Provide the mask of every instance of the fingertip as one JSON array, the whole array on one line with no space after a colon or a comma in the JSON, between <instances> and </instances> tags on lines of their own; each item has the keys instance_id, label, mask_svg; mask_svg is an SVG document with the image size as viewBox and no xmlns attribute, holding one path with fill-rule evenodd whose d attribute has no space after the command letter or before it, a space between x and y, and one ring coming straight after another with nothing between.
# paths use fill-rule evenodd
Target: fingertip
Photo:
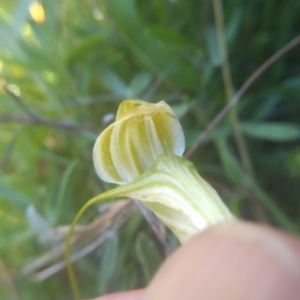
<instances>
[{"instance_id":1,"label":"fingertip","mask_svg":"<svg viewBox=\"0 0 300 300\"><path fill-rule=\"evenodd\" d=\"M140 300L143 294L144 290L140 289L140 290L129 291L123 292L119 292L106 295L96 298L89 300Z\"/></svg>"},{"instance_id":2,"label":"fingertip","mask_svg":"<svg viewBox=\"0 0 300 300\"><path fill-rule=\"evenodd\" d=\"M159 299L166 300L187 299L192 300L202 298L207 300L232 299L280 300L287 299L292 300L300 299L300 244L297 239L282 232L266 227L247 223L235 222L215 226L198 235L172 255L162 267L149 286L142 300Z\"/></svg>"}]
</instances>

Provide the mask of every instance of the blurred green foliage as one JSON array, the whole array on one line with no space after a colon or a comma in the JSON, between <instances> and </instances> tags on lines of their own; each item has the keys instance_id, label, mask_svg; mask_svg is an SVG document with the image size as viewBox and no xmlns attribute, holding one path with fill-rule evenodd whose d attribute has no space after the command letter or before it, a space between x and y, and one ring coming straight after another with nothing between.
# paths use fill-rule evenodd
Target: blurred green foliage
<instances>
[{"instance_id":1,"label":"blurred green foliage","mask_svg":"<svg viewBox=\"0 0 300 300\"><path fill-rule=\"evenodd\" d=\"M172 106L180 118L186 134L187 148L193 146L201 133L226 103L221 71L222 59L219 53L212 3L208 0L153 0L143 1L135 0L41 1L45 12L45 20L39 22L29 12L30 0L2 0L0 6L0 156L0 299L72 299L65 269L45 278L35 276L42 268L28 273L25 266L63 241L54 237L53 230L56 226L69 224L85 201L109 187L97 178L93 169L91 152L95 138L107 125L107 119L112 116L121 100L128 98L139 98L153 102L163 99ZM236 107L238 118L236 124L244 136L254 174L247 173L240 162L230 119L226 118L217 126L191 157L201 174L213 184L233 212L241 218L267 222L295 233L300 233L300 145L300 103L299 99L300 73L299 46L281 58L253 84ZM163 248L140 213L136 211L121 228L110 233L103 244L75 264L77 278L83 298L114 291L145 286L164 258ZM227 44L235 92L261 64L300 32L299 8L300 2L296 0L248 1L229 0L223 3ZM96 207L81 221L87 225L100 215ZM168 233L167 241L174 248L178 245L173 236Z\"/></svg>"}]
</instances>

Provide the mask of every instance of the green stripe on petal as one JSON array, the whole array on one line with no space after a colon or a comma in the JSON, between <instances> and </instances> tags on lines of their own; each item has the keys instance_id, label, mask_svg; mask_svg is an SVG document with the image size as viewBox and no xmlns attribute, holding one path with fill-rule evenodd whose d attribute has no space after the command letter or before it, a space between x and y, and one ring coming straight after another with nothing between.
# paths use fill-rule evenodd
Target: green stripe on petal
<instances>
[{"instance_id":1,"label":"green stripe on petal","mask_svg":"<svg viewBox=\"0 0 300 300\"><path fill-rule=\"evenodd\" d=\"M122 180L118 173L118 172L114 165L111 155L111 133L113 130L113 126L109 126L105 131L103 131L96 141L93 150L93 157L94 165L96 172L101 179L107 182L113 182L115 183L122 182Z\"/></svg>"}]
</instances>

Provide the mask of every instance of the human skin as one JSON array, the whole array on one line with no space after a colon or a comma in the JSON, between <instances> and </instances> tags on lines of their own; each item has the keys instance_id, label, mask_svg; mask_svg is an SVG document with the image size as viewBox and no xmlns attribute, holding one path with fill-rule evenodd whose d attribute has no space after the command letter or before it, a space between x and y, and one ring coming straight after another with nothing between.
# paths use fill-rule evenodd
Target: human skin
<instances>
[{"instance_id":1,"label":"human skin","mask_svg":"<svg viewBox=\"0 0 300 300\"><path fill-rule=\"evenodd\" d=\"M215 300L300 300L300 240L284 232L265 226L242 222L233 222L214 226L200 233L172 254L161 267L147 288L129 292L122 292L93 299L95 300L194 300L198 299Z\"/></svg>"}]
</instances>

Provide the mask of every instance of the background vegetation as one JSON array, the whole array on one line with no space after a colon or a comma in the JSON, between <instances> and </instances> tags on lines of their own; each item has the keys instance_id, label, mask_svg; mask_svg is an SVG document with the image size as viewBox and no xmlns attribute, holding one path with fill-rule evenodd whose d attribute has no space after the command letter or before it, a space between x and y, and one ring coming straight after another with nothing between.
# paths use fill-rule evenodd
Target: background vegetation
<instances>
[{"instance_id":1,"label":"background vegetation","mask_svg":"<svg viewBox=\"0 0 300 300\"><path fill-rule=\"evenodd\" d=\"M0 6L0 229L0 299L72 299L63 263L62 246L67 226L86 200L110 187L98 179L93 170L91 152L95 138L111 121L120 101L127 98L138 98L154 102L163 99L173 107L181 121L186 134L187 150L195 146L200 135L252 73L274 53L300 33L300 2L296 0L250 1L226 0L221 9L216 10L220 23L215 22L214 6L220 1L198 0L131 0L41 1L45 14L38 5L29 7L31 0L2 0ZM189 153L200 173L216 188L230 208L238 217L269 223L294 233L300 233L300 118L300 65L299 45L277 60L248 90L229 115L219 122L194 151ZM178 246L176 239L162 228L149 213L136 204L122 202L115 204L92 208L81 222L90 225L78 227L73 246L76 275L82 295L86 298L113 291L145 286L167 253ZM224 89L222 74L227 65L223 53L219 51L218 41L222 41L222 23L220 12L224 15L226 36L232 79Z\"/></svg>"}]
</instances>

